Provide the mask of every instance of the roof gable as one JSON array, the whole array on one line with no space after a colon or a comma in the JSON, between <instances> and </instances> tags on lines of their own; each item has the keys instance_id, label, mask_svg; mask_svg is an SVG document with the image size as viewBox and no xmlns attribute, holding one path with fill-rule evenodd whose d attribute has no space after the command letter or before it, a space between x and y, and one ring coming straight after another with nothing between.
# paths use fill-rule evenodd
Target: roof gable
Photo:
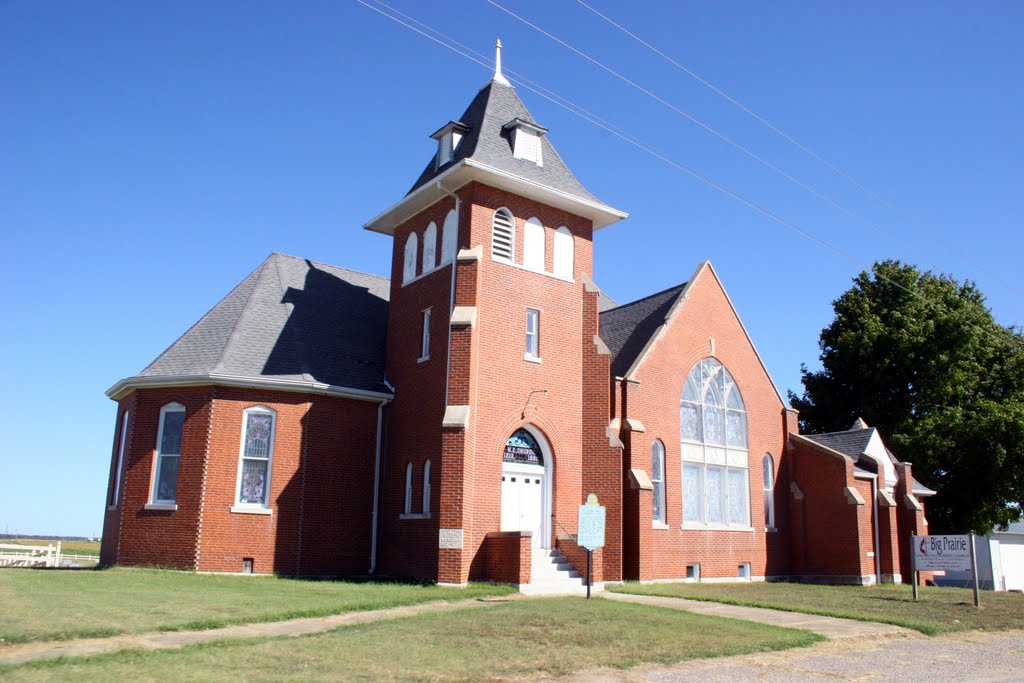
<instances>
[{"instance_id":1,"label":"roof gable","mask_svg":"<svg viewBox=\"0 0 1024 683\"><path fill-rule=\"evenodd\" d=\"M686 287L686 282L663 291L617 307L602 311L600 315L600 336L611 353L611 372L614 377L624 376L647 347L656 332L667 322L670 310L679 299Z\"/></svg>"}]
</instances>

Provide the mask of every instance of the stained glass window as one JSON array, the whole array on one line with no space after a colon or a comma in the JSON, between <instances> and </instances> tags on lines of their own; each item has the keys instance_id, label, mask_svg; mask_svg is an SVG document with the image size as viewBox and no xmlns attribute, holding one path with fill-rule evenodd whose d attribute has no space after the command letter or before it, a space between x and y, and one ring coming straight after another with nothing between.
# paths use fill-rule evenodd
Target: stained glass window
<instances>
[{"instance_id":1,"label":"stained glass window","mask_svg":"<svg viewBox=\"0 0 1024 683\"><path fill-rule=\"evenodd\" d=\"M175 503L185 415L185 407L177 403L172 403L161 408L160 421L154 465L155 469L151 499L155 503Z\"/></svg>"},{"instance_id":2,"label":"stained glass window","mask_svg":"<svg viewBox=\"0 0 1024 683\"><path fill-rule=\"evenodd\" d=\"M747 453L748 443L747 417L741 393L734 378L720 362L713 358L705 358L694 366L686 378L680 403L680 436L682 441L701 445L698 457L705 463L684 465L684 521L693 522L747 526L749 518L749 510ZM730 454L726 463L721 446L727 446ZM718 455L711 459L709 449ZM742 454L740 461L735 458L736 454ZM696 460L691 454L687 460Z\"/></svg>"},{"instance_id":3,"label":"stained glass window","mask_svg":"<svg viewBox=\"0 0 1024 683\"><path fill-rule=\"evenodd\" d=\"M542 451L533 435L525 429L519 429L508 439L504 450L503 461L537 465L543 465L544 463Z\"/></svg>"},{"instance_id":4,"label":"stained glass window","mask_svg":"<svg viewBox=\"0 0 1024 683\"><path fill-rule=\"evenodd\" d=\"M665 494L664 471L664 445L659 441L655 441L652 447L652 473L651 478L653 486L652 517L652 521L661 524L665 524Z\"/></svg>"},{"instance_id":5,"label":"stained glass window","mask_svg":"<svg viewBox=\"0 0 1024 683\"><path fill-rule=\"evenodd\" d=\"M270 462L272 458L275 414L269 409L259 406L245 412L242 454L240 466L238 503L242 504L267 506L269 486Z\"/></svg>"},{"instance_id":6,"label":"stained glass window","mask_svg":"<svg viewBox=\"0 0 1024 683\"><path fill-rule=\"evenodd\" d=\"M774 477L772 456L766 453L763 457L763 485L764 501L765 523L766 527L774 527L773 483Z\"/></svg>"}]
</instances>

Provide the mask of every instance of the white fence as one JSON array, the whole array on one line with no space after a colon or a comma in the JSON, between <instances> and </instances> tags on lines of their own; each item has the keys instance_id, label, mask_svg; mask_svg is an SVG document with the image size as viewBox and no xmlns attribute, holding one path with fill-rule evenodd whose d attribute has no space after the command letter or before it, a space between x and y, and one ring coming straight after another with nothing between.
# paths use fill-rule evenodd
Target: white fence
<instances>
[{"instance_id":1,"label":"white fence","mask_svg":"<svg viewBox=\"0 0 1024 683\"><path fill-rule=\"evenodd\" d=\"M61 562L61 544L58 540L56 546L50 544L46 546L32 546L12 544L0 544L0 567L59 567Z\"/></svg>"}]
</instances>

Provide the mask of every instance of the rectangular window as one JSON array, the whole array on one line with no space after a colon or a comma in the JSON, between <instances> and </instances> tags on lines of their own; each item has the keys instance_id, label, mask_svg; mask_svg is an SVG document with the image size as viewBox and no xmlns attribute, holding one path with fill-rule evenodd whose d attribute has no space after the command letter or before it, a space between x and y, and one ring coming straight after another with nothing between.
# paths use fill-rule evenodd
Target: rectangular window
<instances>
[{"instance_id":1,"label":"rectangular window","mask_svg":"<svg viewBox=\"0 0 1024 683\"><path fill-rule=\"evenodd\" d=\"M185 414L185 409L183 405L175 403L162 407L157 439L155 470L151 497L153 503L173 504L175 502Z\"/></svg>"},{"instance_id":2,"label":"rectangular window","mask_svg":"<svg viewBox=\"0 0 1024 683\"><path fill-rule=\"evenodd\" d=\"M691 580L698 581L700 580L700 566L699 562L694 564L687 564L686 569L686 578Z\"/></svg>"},{"instance_id":3,"label":"rectangular window","mask_svg":"<svg viewBox=\"0 0 1024 683\"><path fill-rule=\"evenodd\" d=\"M418 361L424 361L429 359L430 345L430 331L431 311L430 307L422 312L422 325L421 348L421 354Z\"/></svg>"},{"instance_id":4,"label":"rectangular window","mask_svg":"<svg viewBox=\"0 0 1024 683\"><path fill-rule=\"evenodd\" d=\"M526 350L525 357L533 359L539 359L539 321L540 311L536 309L527 308L526 333Z\"/></svg>"},{"instance_id":5,"label":"rectangular window","mask_svg":"<svg viewBox=\"0 0 1024 683\"><path fill-rule=\"evenodd\" d=\"M747 492L748 486L746 470L728 468L728 507L729 513L728 520L730 524L747 525Z\"/></svg>"},{"instance_id":6,"label":"rectangular window","mask_svg":"<svg viewBox=\"0 0 1024 683\"><path fill-rule=\"evenodd\" d=\"M702 493L703 489L702 476L702 467L694 465L683 465L684 494L684 521L691 522L703 522L703 498Z\"/></svg>"},{"instance_id":7,"label":"rectangular window","mask_svg":"<svg viewBox=\"0 0 1024 683\"><path fill-rule=\"evenodd\" d=\"M725 492L723 486L723 472L721 468L717 467L707 467L705 471L706 485L707 513L707 521L710 523L721 523L725 521L724 514Z\"/></svg>"},{"instance_id":8,"label":"rectangular window","mask_svg":"<svg viewBox=\"0 0 1024 683\"><path fill-rule=\"evenodd\" d=\"M237 504L266 507L268 503L270 465L273 453L275 418L274 412L267 408L257 407L244 412Z\"/></svg>"},{"instance_id":9,"label":"rectangular window","mask_svg":"<svg viewBox=\"0 0 1024 683\"><path fill-rule=\"evenodd\" d=\"M121 481L125 451L129 416L129 411L125 411L122 420L119 443L114 470L114 479L108 503L111 508L117 506L119 498L119 490Z\"/></svg>"}]
</instances>

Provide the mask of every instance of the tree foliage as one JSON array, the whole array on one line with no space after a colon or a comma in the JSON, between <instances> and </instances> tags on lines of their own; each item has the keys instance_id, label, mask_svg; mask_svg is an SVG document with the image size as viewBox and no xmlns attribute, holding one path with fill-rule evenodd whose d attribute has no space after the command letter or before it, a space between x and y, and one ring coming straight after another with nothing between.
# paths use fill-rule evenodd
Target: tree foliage
<instances>
[{"instance_id":1,"label":"tree foliage","mask_svg":"<svg viewBox=\"0 0 1024 683\"><path fill-rule=\"evenodd\" d=\"M1004 328L995 322L975 284L932 273L895 261L881 261L855 278L853 287L833 302L836 319L820 333L821 370L813 372L802 366L803 396L789 392L792 405L800 411L801 429L808 433L847 430L859 415L880 431L887 444L900 460L913 462L914 477L939 493L926 501L930 530L939 533L985 532L1020 517L1020 503L1024 501L1024 339L1019 328Z\"/></svg>"}]
</instances>

